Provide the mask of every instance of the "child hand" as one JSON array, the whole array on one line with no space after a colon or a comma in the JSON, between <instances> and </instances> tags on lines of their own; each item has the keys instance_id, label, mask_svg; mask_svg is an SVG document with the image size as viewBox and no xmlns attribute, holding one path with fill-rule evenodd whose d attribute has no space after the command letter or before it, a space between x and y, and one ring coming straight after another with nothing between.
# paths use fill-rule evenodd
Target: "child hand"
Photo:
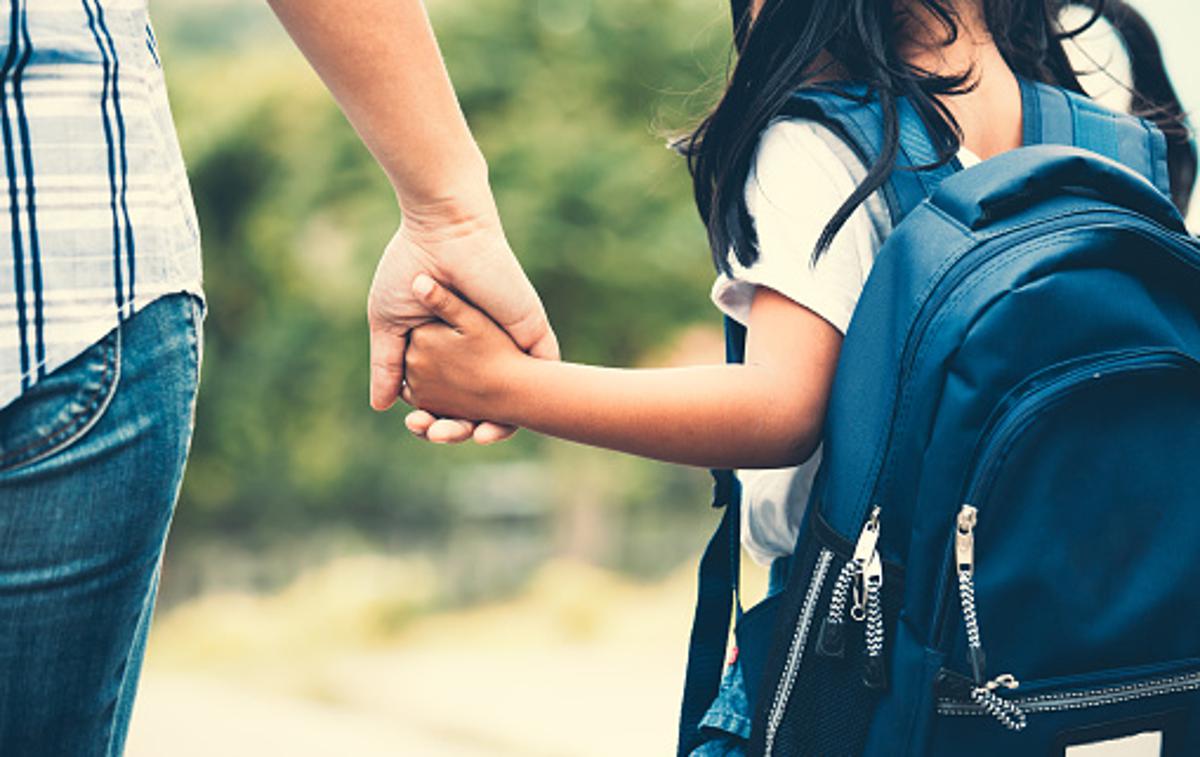
<instances>
[{"instance_id":1,"label":"child hand","mask_svg":"<svg viewBox=\"0 0 1200 757\"><path fill-rule=\"evenodd\" d=\"M423 273L413 280L413 294L440 320L411 330L405 360L405 385L401 395L409 404L437 415L475 419L484 418L503 419L505 386L510 385L513 373L521 361L529 359L503 330L485 314L466 303L449 290Z\"/></svg>"}]
</instances>

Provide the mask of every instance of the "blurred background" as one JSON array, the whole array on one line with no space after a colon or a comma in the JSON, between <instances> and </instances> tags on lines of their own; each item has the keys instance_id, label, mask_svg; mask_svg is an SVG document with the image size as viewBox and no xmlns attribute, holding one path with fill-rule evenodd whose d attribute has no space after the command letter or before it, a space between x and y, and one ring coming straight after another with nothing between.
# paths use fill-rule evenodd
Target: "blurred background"
<instances>
[{"instance_id":1,"label":"blurred background","mask_svg":"<svg viewBox=\"0 0 1200 757\"><path fill-rule=\"evenodd\" d=\"M663 755L672 751L697 559L716 517L707 504L708 474L522 435L497 448L434 448L407 436L400 411L377 415L367 408L366 290L377 257L399 219L387 182L261 0L157 0L151 3L203 229L209 305L204 376L192 456L166 559L159 608L129 742L130 756L169 755ZM465 110L485 153L511 242L546 303L567 359L621 365L662 365L720 361L719 321L707 298L712 272L684 166L664 145L668 136L687 127L714 101L729 58L728 7L721 0L429 0L431 13ZM1187 105L1200 104L1191 0L1143 0ZM1093 57L1122 67L1100 35L1094 35ZM1120 91L1098 77L1094 86L1119 100ZM748 567L750 586L761 586L762 574Z\"/></svg>"}]
</instances>

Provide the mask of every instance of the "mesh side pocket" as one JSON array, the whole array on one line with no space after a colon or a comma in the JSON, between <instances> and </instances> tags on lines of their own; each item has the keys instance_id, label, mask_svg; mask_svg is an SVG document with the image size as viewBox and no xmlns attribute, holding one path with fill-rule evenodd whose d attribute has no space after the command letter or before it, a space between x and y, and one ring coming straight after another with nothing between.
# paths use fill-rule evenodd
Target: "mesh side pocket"
<instances>
[{"instance_id":1,"label":"mesh side pocket","mask_svg":"<svg viewBox=\"0 0 1200 757\"><path fill-rule=\"evenodd\" d=\"M764 716L762 736L757 742L761 753L783 757L853 757L861 754L875 710L885 690L870 687L863 681L867 660L865 623L847 620L844 627L844 651L840 657L827 656L817 650L820 626L829 608L838 574L847 561L836 555L832 560L815 604L816 610L790 687L775 688L775 707L779 707L778 691L787 691L786 704L776 716L776 725L769 731L771 703L762 709ZM882 599L885 619L892 621L898 616L902 595L902 586L894 584L884 588ZM885 667L890 655L890 647L884 642ZM895 630L894 621L884 624L888 631ZM795 621L804 620L797 614Z\"/></svg>"},{"instance_id":2,"label":"mesh side pocket","mask_svg":"<svg viewBox=\"0 0 1200 757\"><path fill-rule=\"evenodd\" d=\"M810 643L809 654L801 670L775 740L774 755L802 755L816 757L849 757L862 753L871 717L882 692L867 687L862 680L864 632L861 623L851 623L846 633L847 653L841 658L823 656L815 652L815 643Z\"/></svg>"}]
</instances>

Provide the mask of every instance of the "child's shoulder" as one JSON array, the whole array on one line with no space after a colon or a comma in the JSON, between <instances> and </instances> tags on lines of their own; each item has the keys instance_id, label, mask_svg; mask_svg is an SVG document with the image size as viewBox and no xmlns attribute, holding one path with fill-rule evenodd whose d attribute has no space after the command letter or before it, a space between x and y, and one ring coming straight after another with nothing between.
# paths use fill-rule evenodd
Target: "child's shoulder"
<instances>
[{"instance_id":1,"label":"child's shoulder","mask_svg":"<svg viewBox=\"0 0 1200 757\"><path fill-rule=\"evenodd\" d=\"M753 173L759 182L769 185L781 182L790 184L798 180L809 182L826 182L826 186L840 187L850 180L855 186L866 175L866 170L854 151L828 127L812 119L797 117L781 117L773 120L761 134L754 162Z\"/></svg>"}]
</instances>

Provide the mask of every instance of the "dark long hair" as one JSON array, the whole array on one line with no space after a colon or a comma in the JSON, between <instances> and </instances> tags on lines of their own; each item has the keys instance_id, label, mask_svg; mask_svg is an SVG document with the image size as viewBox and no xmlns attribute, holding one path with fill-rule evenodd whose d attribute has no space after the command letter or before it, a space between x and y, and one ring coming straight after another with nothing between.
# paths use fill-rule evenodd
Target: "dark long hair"
<instances>
[{"instance_id":1,"label":"dark long hair","mask_svg":"<svg viewBox=\"0 0 1200 757\"><path fill-rule=\"evenodd\" d=\"M719 104L680 145L688 160L696 204L706 227L714 261L720 270L728 271L730 249L742 265L751 265L758 255L756 234L744 201L744 189L758 139L771 120L782 113L792 93L821 77L822 54L827 54L840 75L866 86L881 103L885 137L880 157L869 169L866 177L830 219L812 253L816 260L857 207L888 180L898 152L897 100L908 97L930 133L941 162L949 160L960 149L960 128L937 96L961 94L971 89L973 71L941 76L908 63L898 53L902 30L891 0L766 0L752 23L747 0L733 0L737 60ZM1062 43L1082 33L1103 17L1109 21L1121 36L1131 60L1134 111L1155 121L1168 136L1174 201L1185 211L1196 175L1196 155L1182 107L1166 73L1156 37L1142 17L1122 0L1085 0L1093 12L1088 21L1071 31L1060 28L1059 18L1068 0L984 0L985 22L1002 55L1018 76L1083 92ZM910 0L924 8L943 28L945 45L957 40L960 21L949 0Z\"/></svg>"}]
</instances>

